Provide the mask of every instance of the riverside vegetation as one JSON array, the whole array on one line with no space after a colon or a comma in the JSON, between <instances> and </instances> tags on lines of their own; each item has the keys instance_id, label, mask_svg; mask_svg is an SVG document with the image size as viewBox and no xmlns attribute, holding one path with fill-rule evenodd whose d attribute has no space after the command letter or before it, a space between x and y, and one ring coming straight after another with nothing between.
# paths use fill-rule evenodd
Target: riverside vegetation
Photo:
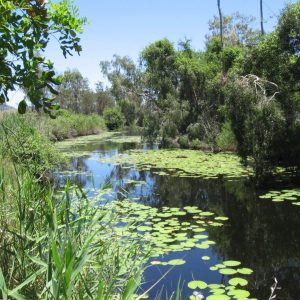
<instances>
[{"instance_id":1,"label":"riverside vegetation","mask_svg":"<svg viewBox=\"0 0 300 300\"><path fill-rule=\"evenodd\" d=\"M8 92L19 86L38 112L28 112L28 103L24 100L19 103L18 114L12 112L0 114L0 226L0 296L4 299L116 299L125 300L145 298L152 287L145 291L141 289L146 262L153 266L180 266L186 263L184 258L161 259L165 255L196 249L207 250L215 244L206 233L211 228L225 228L229 217L191 205L152 207L123 196L122 201L107 201L109 195L114 196L113 183L100 189L85 189L68 182L59 190L52 188L51 174L71 157L84 157L87 153L65 155L52 142L80 136L127 127L132 132L141 132L144 141L155 142L166 148L190 148L195 150L132 151L112 158L97 157L97 161L113 163L126 170L144 171L162 177L169 177L210 180L223 180L227 186L241 178L246 181L251 177L259 185L278 182L274 175L281 174L280 185L289 185L260 194L261 201L292 203L295 210L299 207L299 189L291 183L297 181L300 159L300 101L299 86L300 4L296 2L288 5L281 11L275 31L263 36L251 27L251 19L238 14L223 17L223 35L218 35L219 21L216 17L210 23L204 51L194 51L189 40L180 41L177 50L173 43L165 39L150 44L140 53L141 64L137 65L129 58L115 55L112 61L100 61L101 71L111 85L106 89L100 82L93 91L86 80L78 71L66 70L62 77L56 76L53 64L42 55L52 35L57 34L64 57L81 51L79 35L87 20L79 17L77 8L68 0L56 2L23 0L0 2L0 71L0 103L8 102ZM195 300L205 294L208 300L247 299L251 296L247 287L254 271L233 256L210 266L209 270L222 275L222 283L209 283L199 277L184 283L190 290L190 299ZM126 184L133 186L144 186L145 180L127 179ZM180 299L182 286L179 281L176 292L164 298ZM202 254L201 260L208 263L212 257ZM211 153L221 151L235 151L238 156L227 153ZM68 150L68 140L60 149ZM85 143L86 139L80 139L77 145ZM116 138L108 135L111 142Z\"/></svg>"}]
</instances>

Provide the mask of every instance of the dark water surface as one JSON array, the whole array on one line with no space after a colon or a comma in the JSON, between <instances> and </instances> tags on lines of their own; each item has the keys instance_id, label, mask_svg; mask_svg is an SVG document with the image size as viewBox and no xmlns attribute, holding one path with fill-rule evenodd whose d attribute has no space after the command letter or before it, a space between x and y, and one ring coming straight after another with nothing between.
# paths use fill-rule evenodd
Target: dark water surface
<instances>
[{"instance_id":1,"label":"dark water surface","mask_svg":"<svg viewBox=\"0 0 300 300\"><path fill-rule=\"evenodd\" d=\"M192 292L187 286L187 282L194 279L203 280L208 283L227 283L227 277L208 269L213 265L228 259L240 260L242 265L253 269L254 273L247 277L249 284L246 289L251 292L251 297L261 300L269 300L270 288L276 276L281 288L277 293L276 299L285 300L300 300L300 208L287 203L274 203L266 199L258 199L258 193L250 183L244 180L236 181L224 181L220 179L212 179L186 178L170 176L159 176L154 168L149 171L138 171L133 167L127 168L97 161L99 157L109 157L130 149L147 147L132 143L91 142L85 145L77 146L72 150L88 152L84 156L72 158L72 168L79 172L69 174L57 173L57 179L60 184L70 179L82 187L87 188L103 186L107 182L111 182L117 198L127 197L148 205L156 207L168 206L173 207L196 206L205 211L211 211L217 214L230 217L225 226L214 228L206 228L210 239L217 243L206 250L195 248L189 251L168 254L159 260L169 260L175 258L183 258L187 264L173 267L167 266L151 266L145 269L143 290L147 290L160 279L162 280L149 291L149 299L154 299L157 294L162 293L164 299L167 290L169 295L176 289L180 280L182 287L182 299L188 299ZM126 185L128 179L145 181L146 185ZM204 261L200 258L205 255L212 258L208 261Z\"/></svg>"}]
</instances>

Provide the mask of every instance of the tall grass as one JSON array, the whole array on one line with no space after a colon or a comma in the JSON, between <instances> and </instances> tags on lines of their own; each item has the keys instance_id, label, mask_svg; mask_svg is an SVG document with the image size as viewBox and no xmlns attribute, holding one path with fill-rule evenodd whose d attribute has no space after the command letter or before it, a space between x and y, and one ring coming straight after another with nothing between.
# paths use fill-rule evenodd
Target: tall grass
<instances>
[{"instance_id":1,"label":"tall grass","mask_svg":"<svg viewBox=\"0 0 300 300\"><path fill-rule=\"evenodd\" d=\"M48 186L43 186L27 172L21 171L16 175L17 181L13 181L7 177L3 168L0 172L0 220L1 224L0 239L0 293L1 299L117 299L127 300L132 299L135 291L141 280L141 270L146 258L138 244L119 237L114 230L119 217L114 212L103 207L92 205L83 192L78 188L71 187L67 184L61 193L55 193L53 189Z\"/></svg>"},{"instance_id":2,"label":"tall grass","mask_svg":"<svg viewBox=\"0 0 300 300\"><path fill-rule=\"evenodd\" d=\"M53 141L62 140L75 137L80 136L95 134L99 133L106 130L106 126L104 120L101 116L94 114L88 115L78 114L68 111L64 110L60 110L57 114L56 119L50 119L49 116L42 113L38 113L34 112L26 114L27 120L41 133L49 139Z\"/></svg>"},{"instance_id":3,"label":"tall grass","mask_svg":"<svg viewBox=\"0 0 300 300\"><path fill-rule=\"evenodd\" d=\"M33 174L37 176L44 176L47 172L65 161L63 155L56 150L53 144L34 127L28 117L22 116L15 113L5 113L0 116L0 152L2 157L15 163L29 170Z\"/></svg>"}]
</instances>

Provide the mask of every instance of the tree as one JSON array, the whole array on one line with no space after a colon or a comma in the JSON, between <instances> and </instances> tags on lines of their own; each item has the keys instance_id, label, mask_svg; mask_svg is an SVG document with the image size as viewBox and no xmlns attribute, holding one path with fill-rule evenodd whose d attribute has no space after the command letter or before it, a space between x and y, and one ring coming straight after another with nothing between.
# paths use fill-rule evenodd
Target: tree
<instances>
[{"instance_id":1,"label":"tree","mask_svg":"<svg viewBox=\"0 0 300 300\"><path fill-rule=\"evenodd\" d=\"M87 108L92 109L93 107L93 103L89 103L92 97L90 97L92 93L89 87L88 79L83 77L81 73L77 70L72 71L68 70L64 72L62 77L62 81L59 92L58 100L62 108L69 109L77 113L82 112Z\"/></svg>"},{"instance_id":2,"label":"tree","mask_svg":"<svg viewBox=\"0 0 300 300\"><path fill-rule=\"evenodd\" d=\"M222 42L224 47L229 46L234 46L238 45L239 46L256 44L258 41L259 33L255 30L252 29L251 24L256 18L242 15L237 12L233 14L228 16L222 16ZM211 40L214 36L220 36L220 18L215 16L212 20L209 21L209 26L210 34L206 36L207 41Z\"/></svg>"},{"instance_id":3,"label":"tree","mask_svg":"<svg viewBox=\"0 0 300 300\"><path fill-rule=\"evenodd\" d=\"M56 38L64 56L72 55L73 50L79 54L81 50L79 34L82 32L82 26L87 23L85 18L79 18L78 9L73 5L71 0L63 0L57 3L51 2L47 3L47 0L29 0L7 1L0 1L0 74L0 103L8 102L8 91L20 88L25 89L30 102L37 108L43 108L45 112L51 114L51 111L58 106L54 104L55 98L45 96L45 89L49 91L51 95L58 94L54 86L60 84L60 79L55 75L53 63L47 59L42 55L52 37ZM25 113L27 105L25 99L19 103L19 113Z\"/></svg>"},{"instance_id":4,"label":"tree","mask_svg":"<svg viewBox=\"0 0 300 300\"><path fill-rule=\"evenodd\" d=\"M117 103L125 98L129 98L139 103L143 100L141 98L143 89L142 82L143 82L142 73L138 67L135 64L132 59L126 56L122 57L118 55L114 55L113 60L109 61L100 61L100 67L104 77L105 75L111 84L110 91Z\"/></svg>"},{"instance_id":5,"label":"tree","mask_svg":"<svg viewBox=\"0 0 300 300\"><path fill-rule=\"evenodd\" d=\"M145 68L146 78L148 86L150 89L149 93L153 94L153 98L158 106L161 99L166 99L167 95L175 92L177 85L177 79L175 63L176 55L176 51L172 43L168 39L164 39L155 42L151 44L142 51L141 58Z\"/></svg>"},{"instance_id":6,"label":"tree","mask_svg":"<svg viewBox=\"0 0 300 300\"><path fill-rule=\"evenodd\" d=\"M253 75L248 75L244 77L236 78L229 83L226 88L226 102L227 110L237 142L237 151L245 163L250 155L253 159L253 166L257 182L261 183L270 176L275 166L280 163L279 146L282 141L283 133L284 118L282 112L275 97L277 88L275 84L259 78Z\"/></svg>"}]
</instances>

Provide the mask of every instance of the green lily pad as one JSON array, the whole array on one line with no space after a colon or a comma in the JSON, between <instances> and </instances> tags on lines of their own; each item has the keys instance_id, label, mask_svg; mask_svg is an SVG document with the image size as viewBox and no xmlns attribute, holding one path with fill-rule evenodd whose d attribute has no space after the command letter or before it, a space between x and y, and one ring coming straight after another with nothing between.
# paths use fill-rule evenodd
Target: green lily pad
<instances>
[{"instance_id":1,"label":"green lily pad","mask_svg":"<svg viewBox=\"0 0 300 300\"><path fill-rule=\"evenodd\" d=\"M237 270L229 268L222 268L224 269L220 269L219 272L220 274L227 275L232 275L237 273Z\"/></svg>"},{"instance_id":2,"label":"green lily pad","mask_svg":"<svg viewBox=\"0 0 300 300\"><path fill-rule=\"evenodd\" d=\"M241 269L237 269L237 272L244 275L249 275L253 273L253 270L249 268L239 268Z\"/></svg>"},{"instance_id":3,"label":"green lily pad","mask_svg":"<svg viewBox=\"0 0 300 300\"><path fill-rule=\"evenodd\" d=\"M182 259L174 259L172 260L171 260L167 262L165 262L169 265L175 266L180 265L182 265L186 263L186 261Z\"/></svg>"},{"instance_id":4,"label":"green lily pad","mask_svg":"<svg viewBox=\"0 0 300 300\"><path fill-rule=\"evenodd\" d=\"M229 290L228 295L235 297L234 298L240 299L244 299L250 296L250 294L247 290L235 289L230 291Z\"/></svg>"},{"instance_id":5,"label":"green lily pad","mask_svg":"<svg viewBox=\"0 0 300 300\"><path fill-rule=\"evenodd\" d=\"M242 263L241 262L232 260L227 260L229 261L225 261L222 263L226 266L231 267L238 266Z\"/></svg>"},{"instance_id":6,"label":"green lily pad","mask_svg":"<svg viewBox=\"0 0 300 300\"><path fill-rule=\"evenodd\" d=\"M235 286L239 285L242 286L246 286L248 283L248 281L242 278L234 277L236 278L233 278L229 280L229 284Z\"/></svg>"},{"instance_id":7,"label":"green lily pad","mask_svg":"<svg viewBox=\"0 0 300 300\"><path fill-rule=\"evenodd\" d=\"M208 256L202 256L202 260L206 260L204 261L210 260L210 257Z\"/></svg>"},{"instance_id":8,"label":"green lily pad","mask_svg":"<svg viewBox=\"0 0 300 300\"><path fill-rule=\"evenodd\" d=\"M198 289L196 288L202 289L206 289L208 285L207 284L207 283L203 281L198 280L196 281L191 281L188 283L188 287L191 289Z\"/></svg>"}]
</instances>

